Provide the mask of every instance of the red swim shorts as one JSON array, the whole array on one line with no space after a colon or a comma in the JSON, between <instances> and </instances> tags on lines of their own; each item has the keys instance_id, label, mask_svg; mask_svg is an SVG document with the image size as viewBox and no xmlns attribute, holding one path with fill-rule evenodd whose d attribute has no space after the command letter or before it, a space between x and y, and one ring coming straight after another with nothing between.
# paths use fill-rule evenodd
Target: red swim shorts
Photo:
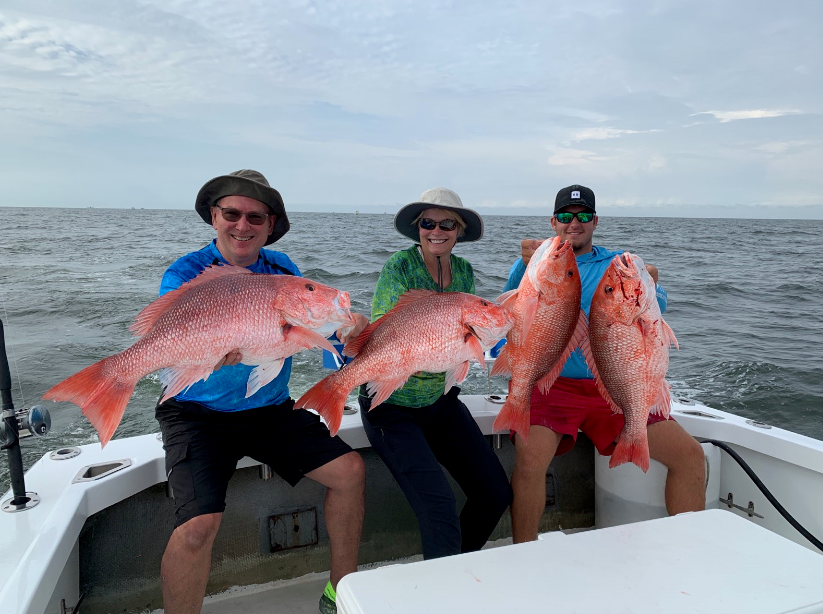
<instances>
[{"instance_id":1,"label":"red swim shorts","mask_svg":"<svg viewBox=\"0 0 823 614\"><path fill-rule=\"evenodd\" d=\"M530 424L546 427L563 436L555 455L559 455L573 449L579 429L591 440L602 456L608 456L613 452L616 440L624 425L624 414L615 413L598 392L594 380L559 377L550 390L548 395L542 394L536 386L533 390L531 397ZM652 424L670 419L650 413L647 424Z\"/></svg>"}]
</instances>

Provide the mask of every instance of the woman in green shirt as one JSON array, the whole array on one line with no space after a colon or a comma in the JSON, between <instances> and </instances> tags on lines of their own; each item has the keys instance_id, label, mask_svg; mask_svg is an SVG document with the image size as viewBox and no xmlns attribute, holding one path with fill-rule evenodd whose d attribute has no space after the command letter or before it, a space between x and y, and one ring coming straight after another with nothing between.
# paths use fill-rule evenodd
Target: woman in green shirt
<instances>
[{"instance_id":1,"label":"woman in green shirt","mask_svg":"<svg viewBox=\"0 0 823 614\"><path fill-rule=\"evenodd\" d=\"M404 492L416 515L421 535L424 558L428 559L477 550L484 545L511 501L512 493L506 473L467 408L458 398L460 388L454 387L445 395L445 373L417 373L372 412L364 386L360 393L361 419L373 448L381 457ZM414 241L415 245L392 255L382 269L373 298L371 317L372 322L390 311L404 292L413 289L475 293L474 272L468 261L451 253L456 243L480 240L483 234L483 221L477 213L464 207L456 193L443 188L434 188L425 192L418 201L405 206L395 216L395 228L403 235ZM467 500L458 517L455 496L440 465L450 473L466 495Z\"/></svg>"}]
</instances>

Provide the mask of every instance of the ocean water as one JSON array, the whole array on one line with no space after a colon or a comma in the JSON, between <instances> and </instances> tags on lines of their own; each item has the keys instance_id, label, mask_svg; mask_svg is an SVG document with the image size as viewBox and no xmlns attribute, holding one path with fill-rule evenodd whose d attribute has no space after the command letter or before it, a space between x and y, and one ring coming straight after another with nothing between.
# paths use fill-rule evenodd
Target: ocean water
<instances>
[{"instance_id":1,"label":"ocean water","mask_svg":"<svg viewBox=\"0 0 823 614\"><path fill-rule=\"evenodd\" d=\"M660 280L669 293L669 308L665 317L680 342L680 351L672 350L669 374L675 395L823 440L823 221L601 217L594 242L607 248L633 251L660 269ZM0 318L3 322L13 385L15 408L34 406L49 387L92 363L128 347L134 341L128 329L136 313L155 298L162 273L179 256L204 246L215 232L190 210L157 210L0 208ZM368 315L375 282L387 257L410 243L393 229L391 215L292 213L292 230L273 247L287 253L305 276L350 292L354 309ZM520 238L549 236L549 217L485 216L485 238L473 244L457 244L455 253L470 260L476 272L478 294L491 299L497 297L518 254ZM75 405L42 401L52 414L52 432L44 438L24 438L22 445L26 469L49 450L97 441L96 433ZM161 389L156 373L140 381L114 438L158 432L153 410ZM319 350L296 355L290 388L295 399L324 375ZM506 379L489 377L479 365L473 365L463 387L464 393L504 392ZM7 463L0 459L0 483L8 489Z\"/></svg>"}]
</instances>

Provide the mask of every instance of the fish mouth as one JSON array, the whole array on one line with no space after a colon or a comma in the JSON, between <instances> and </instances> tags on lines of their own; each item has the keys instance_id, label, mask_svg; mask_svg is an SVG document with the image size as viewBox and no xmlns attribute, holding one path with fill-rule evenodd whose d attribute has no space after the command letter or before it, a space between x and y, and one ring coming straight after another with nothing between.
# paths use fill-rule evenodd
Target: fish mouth
<instances>
[{"instance_id":1,"label":"fish mouth","mask_svg":"<svg viewBox=\"0 0 823 614\"><path fill-rule=\"evenodd\" d=\"M569 251L573 250L571 241L567 240L561 243L558 247L552 250L552 255L557 258L562 256ZM559 236L555 238L559 240Z\"/></svg>"},{"instance_id":2,"label":"fish mouth","mask_svg":"<svg viewBox=\"0 0 823 614\"><path fill-rule=\"evenodd\" d=\"M613 261L621 277L633 278L638 276L637 269L630 252L624 252L617 256Z\"/></svg>"},{"instance_id":3,"label":"fish mouth","mask_svg":"<svg viewBox=\"0 0 823 614\"><path fill-rule=\"evenodd\" d=\"M314 312L311 305L304 301L302 303L305 316L305 321L311 323L311 327L321 332L330 334L340 328L346 326L352 327L356 325L356 321L350 310L350 300L347 292L340 292L331 302L330 308L322 304L318 314Z\"/></svg>"},{"instance_id":4,"label":"fish mouth","mask_svg":"<svg viewBox=\"0 0 823 614\"><path fill-rule=\"evenodd\" d=\"M634 303L635 307L640 307L643 296L642 284L638 289L638 282L641 278L637 265L629 252L625 252L613 258L613 263L617 277L616 281L619 285L619 292L627 302Z\"/></svg>"},{"instance_id":5,"label":"fish mouth","mask_svg":"<svg viewBox=\"0 0 823 614\"><path fill-rule=\"evenodd\" d=\"M563 241L558 235L549 241L544 241L533 255L527 267L526 271L529 281L535 289L540 289L544 284L553 285L562 284L567 276L562 264L567 260L572 261L574 257L574 249L570 240Z\"/></svg>"}]
</instances>

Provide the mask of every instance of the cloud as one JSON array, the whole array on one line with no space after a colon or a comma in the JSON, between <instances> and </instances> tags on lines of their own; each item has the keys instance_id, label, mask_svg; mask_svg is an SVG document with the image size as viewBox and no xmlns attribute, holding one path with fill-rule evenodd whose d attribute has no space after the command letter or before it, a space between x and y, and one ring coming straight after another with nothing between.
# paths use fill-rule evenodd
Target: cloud
<instances>
[{"instance_id":1,"label":"cloud","mask_svg":"<svg viewBox=\"0 0 823 614\"><path fill-rule=\"evenodd\" d=\"M471 5L439 0L331 0L241 0L230 4L213 0L85 0L6 0L0 10L0 167L0 179L8 186L0 204L84 204L92 176L97 199L139 207L148 197L159 206L183 206L206 178L235 168L255 167L272 175L291 202L381 206L412 197L434 184L450 184L472 201L517 208L539 203L563 185L581 181L623 203L702 203L823 202L823 108L823 42L815 26L823 21L823 4L792 1L779 6L767 0L679 3L590 0L550 3L521 0L481 0ZM48 176L49 180L20 184L20 178Z\"/></svg>"},{"instance_id":2,"label":"cloud","mask_svg":"<svg viewBox=\"0 0 823 614\"><path fill-rule=\"evenodd\" d=\"M727 122L740 120L779 117L786 115L800 113L796 110L769 110L761 109L759 110L718 111L707 111L706 113L714 116L722 122Z\"/></svg>"}]
</instances>

